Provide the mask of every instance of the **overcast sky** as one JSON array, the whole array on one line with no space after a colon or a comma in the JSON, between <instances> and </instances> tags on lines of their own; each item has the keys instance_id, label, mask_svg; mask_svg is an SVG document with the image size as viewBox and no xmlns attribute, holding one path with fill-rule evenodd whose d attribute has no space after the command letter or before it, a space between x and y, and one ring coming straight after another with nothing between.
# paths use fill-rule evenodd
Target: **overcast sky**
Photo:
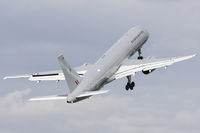
<instances>
[{"instance_id":1,"label":"overcast sky","mask_svg":"<svg viewBox=\"0 0 200 133\"><path fill-rule=\"evenodd\" d=\"M138 25L147 29L150 34L150 38L144 46L142 50L144 57L153 56L158 58L188 55L195 53L200 54L200 2L196 0L102 0L98 1L86 0L16 0L0 0L0 54L1 66L0 79L7 75L15 75L60 69L57 60L58 54L63 54L73 67L78 66L84 63L93 63L126 32L131 28ZM100 133L104 132L109 133L119 133L123 132L128 133L189 133L200 133L200 124L200 83L199 72L200 65L199 56L189 60L175 64L167 69L159 69L149 75L144 75L138 72L133 79L137 83L134 91L125 91L124 87L127 81L125 78L113 82L103 88L111 90L108 94L97 96L79 103L71 105L66 103L65 101L28 103L26 101L29 97L57 94L63 94L67 92L67 84L63 81L59 83L51 82L42 82L38 84L23 79L19 80L0 80L0 133L27 133L44 132L53 133L57 132L61 133L74 132ZM136 54L133 58L137 58Z\"/></svg>"}]
</instances>

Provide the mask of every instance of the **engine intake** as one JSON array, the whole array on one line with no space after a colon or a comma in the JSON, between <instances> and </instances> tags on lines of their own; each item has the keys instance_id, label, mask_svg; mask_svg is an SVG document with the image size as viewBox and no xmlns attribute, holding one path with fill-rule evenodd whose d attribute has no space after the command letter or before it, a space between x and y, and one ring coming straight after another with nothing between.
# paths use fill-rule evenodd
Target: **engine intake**
<instances>
[{"instance_id":1,"label":"engine intake","mask_svg":"<svg viewBox=\"0 0 200 133\"><path fill-rule=\"evenodd\" d=\"M145 70L147 71L142 70L143 74L147 74L146 75L153 72L154 71L156 70L154 69L150 69L152 70Z\"/></svg>"}]
</instances>

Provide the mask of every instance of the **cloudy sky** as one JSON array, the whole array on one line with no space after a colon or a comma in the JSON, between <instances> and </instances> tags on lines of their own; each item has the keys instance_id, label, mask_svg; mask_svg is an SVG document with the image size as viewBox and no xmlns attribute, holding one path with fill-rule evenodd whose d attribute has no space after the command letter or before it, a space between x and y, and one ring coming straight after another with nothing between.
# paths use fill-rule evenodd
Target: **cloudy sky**
<instances>
[{"instance_id":1,"label":"cloudy sky","mask_svg":"<svg viewBox=\"0 0 200 133\"><path fill-rule=\"evenodd\" d=\"M99 1L85 0L16 0L0 0L0 58L1 62L0 79L7 75L14 75L45 71L60 69L57 60L58 54L63 54L73 67L88 63L93 63L127 31L132 27L138 25L145 27L150 32L150 37L148 41L144 46L142 50L144 57L153 56L160 58L167 57L187 55L195 53L200 54L200 2L197 0L142 0L103 0ZM51 82L43 82L39 84L22 79L21 80L0 80L0 133L25 133L46 132L50 133L83 132L91 133L95 132L118 133L124 132L129 133L189 133L200 133L200 99L199 70L200 66L199 55L193 59L176 64L170 67L166 70L162 69L156 71L149 75L144 75L138 72L134 79L136 86L134 91L125 91L124 87L127 82L125 78L114 82L103 88L112 90L107 95L97 96L79 103L71 105L64 101L33 103L26 102L27 99L34 96L58 94L62 94L67 92L67 86L64 81L59 83Z\"/></svg>"}]
</instances>

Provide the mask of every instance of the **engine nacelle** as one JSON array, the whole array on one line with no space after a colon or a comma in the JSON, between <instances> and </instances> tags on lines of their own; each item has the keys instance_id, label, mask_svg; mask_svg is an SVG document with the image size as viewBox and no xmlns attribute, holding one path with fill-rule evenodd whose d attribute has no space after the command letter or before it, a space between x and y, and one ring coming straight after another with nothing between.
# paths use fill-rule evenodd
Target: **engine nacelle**
<instances>
[{"instance_id":1,"label":"engine nacelle","mask_svg":"<svg viewBox=\"0 0 200 133\"><path fill-rule=\"evenodd\" d=\"M156 70L154 69L149 70L143 71L142 69L143 74L147 74L146 75L153 72L154 71Z\"/></svg>"}]
</instances>

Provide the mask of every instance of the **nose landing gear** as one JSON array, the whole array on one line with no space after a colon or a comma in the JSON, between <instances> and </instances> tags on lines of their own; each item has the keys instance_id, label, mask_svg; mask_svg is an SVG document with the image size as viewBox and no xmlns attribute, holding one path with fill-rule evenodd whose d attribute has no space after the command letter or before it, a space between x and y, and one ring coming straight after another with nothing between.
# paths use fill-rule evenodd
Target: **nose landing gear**
<instances>
[{"instance_id":1,"label":"nose landing gear","mask_svg":"<svg viewBox=\"0 0 200 133\"><path fill-rule=\"evenodd\" d=\"M137 59L140 60L144 59L143 58L143 56L141 56L142 52L141 54L141 49L139 49L138 52L139 55Z\"/></svg>"},{"instance_id":2,"label":"nose landing gear","mask_svg":"<svg viewBox=\"0 0 200 133\"><path fill-rule=\"evenodd\" d=\"M128 81L126 86L125 87L125 88L128 92L129 88L131 90L133 90L134 86L135 88L135 83L133 82L131 82L131 76L127 76Z\"/></svg>"}]
</instances>

